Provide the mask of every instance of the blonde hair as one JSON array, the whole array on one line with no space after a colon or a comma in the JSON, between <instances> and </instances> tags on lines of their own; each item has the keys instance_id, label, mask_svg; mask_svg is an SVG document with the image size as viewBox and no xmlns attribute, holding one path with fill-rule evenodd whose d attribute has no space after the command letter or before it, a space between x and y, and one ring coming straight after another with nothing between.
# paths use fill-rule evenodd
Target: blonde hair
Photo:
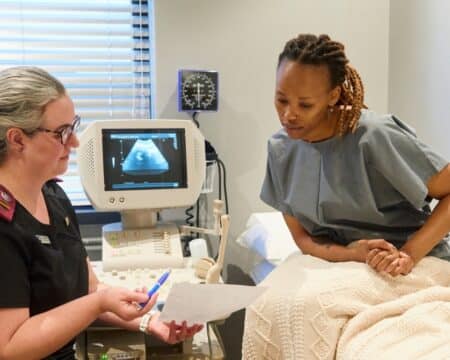
<instances>
[{"instance_id":1,"label":"blonde hair","mask_svg":"<svg viewBox=\"0 0 450 360\"><path fill-rule=\"evenodd\" d=\"M66 90L61 82L44 70L36 67L19 66L10 68L0 71L0 164L4 159L7 153L6 134L7 130L12 127L20 128L25 132L31 133L39 127L41 122L41 118L47 104L52 101L60 98L66 94Z\"/></svg>"}]
</instances>

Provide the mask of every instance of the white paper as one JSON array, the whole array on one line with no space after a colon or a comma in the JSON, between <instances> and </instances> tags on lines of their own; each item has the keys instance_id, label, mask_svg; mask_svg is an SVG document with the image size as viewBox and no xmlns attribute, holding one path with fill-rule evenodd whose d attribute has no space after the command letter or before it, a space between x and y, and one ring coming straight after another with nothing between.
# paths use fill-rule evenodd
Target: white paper
<instances>
[{"instance_id":1,"label":"white paper","mask_svg":"<svg viewBox=\"0 0 450 360\"><path fill-rule=\"evenodd\" d=\"M188 324L201 323L228 317L231 313L243 308L250 304L268 288L263 287L225 284L204 284L176 283L172 287L166 301L161 315L160 320L167 322L174 320L179 323L185 320Z\"/></svg>"}]
</instances>

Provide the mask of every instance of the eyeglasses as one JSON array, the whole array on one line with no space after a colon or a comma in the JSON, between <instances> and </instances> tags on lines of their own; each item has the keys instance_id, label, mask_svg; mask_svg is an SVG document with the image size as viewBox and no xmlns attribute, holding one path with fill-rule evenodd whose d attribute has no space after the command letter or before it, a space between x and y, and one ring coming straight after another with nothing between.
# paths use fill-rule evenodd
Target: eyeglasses
<instances>
[{"instance_id":1,"label":"eyeglasses","mask_svg":"<svg viewBox=\"0 0 450 360\"><path fill-rule=\"evenodd\" d=\"M52 130L40 127L34 130L43 132L52 133L57 135L61 138L60 139L62 145L66 145L72 134L76 132L78 130L80 123L81 119L80 116L76 115L72 124L70 125L66 125L59 130Z\"/></svg>"}]
</instances>

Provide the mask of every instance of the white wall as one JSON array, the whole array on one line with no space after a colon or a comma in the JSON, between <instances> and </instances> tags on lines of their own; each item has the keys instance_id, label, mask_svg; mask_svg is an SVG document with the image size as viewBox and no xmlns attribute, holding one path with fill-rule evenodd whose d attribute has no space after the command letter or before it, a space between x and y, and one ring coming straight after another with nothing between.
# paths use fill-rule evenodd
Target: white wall
<instances>
[{"instance_id":1,"label":"white wall","mask_svg":"<svg viewBox=\"0 0 450 360\"><path fill-rule=\"evenodd\" d=\"M360 73L366 86L366 102L369 106L382 112L387 111L389 12L389 0L342 0L338 1L274 0L230 0L224 1L202 0L155 0L155 61L154 65L155 75L155 116L166 118L188 118L187 114L177 112L176 94L177 70L182 68L214 69L219 71L219 113L200 114L199 119L202 131L215 147L227 168L231 221L231 239L241 232L250 212L270 210L259 199L259 193L265 170L267 138L279 128L273 105L273 90L277 57L286 41L301 32L326 33L345 44L348 57Z\"/></svg>"},{"instance_id":2,"label":"white wall","mask_svg":"<svg viewBox=\"0 0 450 360\"><path fill-rule=\"evenodd\" d=\"M448 18L450 11L450 0L393 0L391 4L390 28L389 111L416 128L419 137L450 160L450 143L449 139L450 129L449 101L450 89L450 25Z\"/></svg>"}]
</instances>

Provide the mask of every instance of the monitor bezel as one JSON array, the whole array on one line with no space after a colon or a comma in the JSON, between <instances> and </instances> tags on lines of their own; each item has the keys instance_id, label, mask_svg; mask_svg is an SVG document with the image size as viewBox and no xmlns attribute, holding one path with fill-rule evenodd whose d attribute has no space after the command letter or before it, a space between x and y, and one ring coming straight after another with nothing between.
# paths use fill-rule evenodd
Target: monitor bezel
<instances>
[{"instance_id":1,"label":"monitor bezel","mask_svg":"<svg viewBox=\"0 0 450 360\"><path fill-rule=\"evenodd\" d=\"M81 181L87 196L94 208L99 211L122 211L145 209L159 209L192 206L200 194L205 175L205 139L199 130L191 120L169 119L147 119L145 120L114 120L96 121L89 124L79 136L80 145L77 152L77 158ZM102 136L102 129L123 129L126 128L145 129L143 128L165 129L183 128L185 132L186 170L187 188L182 188L108 191L104 191L104 175Z\"/></svg>"}]
</instances>

